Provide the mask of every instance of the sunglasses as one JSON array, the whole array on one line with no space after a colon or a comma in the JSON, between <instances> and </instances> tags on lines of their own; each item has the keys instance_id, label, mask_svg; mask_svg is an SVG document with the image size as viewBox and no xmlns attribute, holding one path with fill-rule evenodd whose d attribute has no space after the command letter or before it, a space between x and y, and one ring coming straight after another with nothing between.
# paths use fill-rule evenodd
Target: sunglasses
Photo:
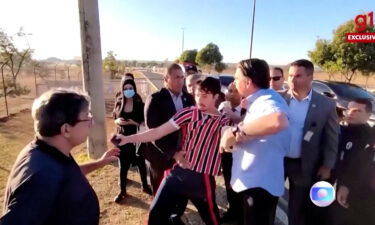
<instances>
[{"instance_id":1,"label":"sunglasses","mask_svg":"<svg viewBox=\"0 0 375 225\"><path fill-rule=\"evenodd\" d=\"M279 81L281 78L281 76L277 76L275 77L271 77L271 80L275 81Z\"/></svg>"}]
</instances>

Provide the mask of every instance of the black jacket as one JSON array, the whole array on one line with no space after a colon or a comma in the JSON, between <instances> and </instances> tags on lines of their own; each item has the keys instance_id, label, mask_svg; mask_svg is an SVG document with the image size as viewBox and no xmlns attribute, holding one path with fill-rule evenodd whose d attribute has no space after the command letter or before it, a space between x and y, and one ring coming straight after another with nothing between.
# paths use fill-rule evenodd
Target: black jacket
<instances>
[{"instance_id":1,"label":"black jacket","mask_svg":"<svg viewBox=\"0 0 375 225\"><path fill-rule=\"evenodd\" d=\"M145 117L145 123L148 129L157 127L163 124L171 119L176 112L175 106L169 91L165 88L162 88L160 91L153 94L148 97L145 104L145 109L144 113ZM179 143L178 144L180 132L179 130L156 141L155 142L156 146L165 154L167 159L171 159L177 150ZM182 99L183 107L188 107L194 105L194 98L189 94L183 91Z\"/></svg>"},{"instance_id":2,"label":"black jacket","mask_svg":"<svg viewBox=\"0 0 375 225\"><path fill-rule=\"evenodd\" d=\"M361 125L341 126L341 132L339 146L339 151L337 165L338 184L347 186L350 191L350 200L357 200L364 199L375 196L375 164L374 137L374 130L367 124Z\"/></svg>"}]
</instances>

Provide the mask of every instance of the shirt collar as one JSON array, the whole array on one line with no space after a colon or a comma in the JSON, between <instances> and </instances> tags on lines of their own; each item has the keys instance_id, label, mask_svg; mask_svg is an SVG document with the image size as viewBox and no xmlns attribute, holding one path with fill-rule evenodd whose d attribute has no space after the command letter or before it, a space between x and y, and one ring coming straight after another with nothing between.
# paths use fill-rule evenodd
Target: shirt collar
<instances>
[{"instance_id":1,"label":"shirt collar","mask_svg":"<svg viewBox=\"0 0 375 225\"><path fill-rule=\"evenodd\" d=\"M237 111L235 112L240 112L242 108L241 105L239 105L233 108Z\"/></svg>"},{"instance_id":2,"label":"shirt collar","mask_svg":"<svg viewBox=\"0 0 375 225\"><path fill-rule=\"evenodd\" d=\"M168 89L167 89L169 92L172 98L177 98L182 97L182 93L183 92L179 93L179 95L176 95Z\"/></svg>"},{"instance_id":3,"label":"shirt collar","mask_svg":"<svg viewBox=\"0 0 375 225\"><path fill-rule=\"evenodd\" d=\"M37 147L42 151L52 156L58 160L63 162L67 162L72 160L73 159L71 155L67 156L60 151L56 148L50 145L44 141L37 138L34 141L33 145L36 147Z\"/></svg>"},{"instance_id":4,"label":"shirt collar","mask_svg":"<svg viewBox=\"0 0 375 225\"><path fill-rule=\"evenodd\" d=\"M307 100L309 103L311 101L312 95L312 88L309 93L305 98L301 100L301 102ZM292 91L291 98L298 101L299 101L294 95Z\"/></svg>"},{"instance_id":5,"label":"shirt collar","mask_svg":"<svg viewBox=\"0 0 375 225\"><path fill-rule=\"evenodd\" d=\"M247 105L246 106L248 107L259 97L266 91L264 90L269 90L267 89L260 89L258 90L254 93L250 95L247 97L246 98Z\"/></svg>"}]
</instances>

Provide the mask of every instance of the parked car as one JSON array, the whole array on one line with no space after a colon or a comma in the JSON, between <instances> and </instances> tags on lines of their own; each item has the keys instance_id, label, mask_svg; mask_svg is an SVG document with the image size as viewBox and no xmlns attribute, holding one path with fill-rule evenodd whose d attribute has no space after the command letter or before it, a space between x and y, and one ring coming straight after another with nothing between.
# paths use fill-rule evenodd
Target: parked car
<instances>
[{"instance_id":1,"label":"parked car","mask_svg":"<svg viewBox=\"0 0 375 225\"><path fill-rule=\"evenodd\" d=\"M350 101L359 98L364 98L369 99L372 103L372 114L369 123L374 126L375 120L375 96L357 85L343 82L327 81L322 81L314 80L312 83L312 88L317 92L331 98L335 100L339 109L346 109Z\"/></svg>"},{"instance_id":2,"label":"parked car","mask_svg":"<svg viewBox=\"0 0 375 225\"><path fill-rule=\"evenodd\" d=\"M213 77L217 79L219 79L219 80L221 84L221 90L223 93L227 93L226 92L230 83L232 83L234 80L234 76L229 74L222 74L220 75L211 75L211 77Z\"/></svg>"}]
</instances>

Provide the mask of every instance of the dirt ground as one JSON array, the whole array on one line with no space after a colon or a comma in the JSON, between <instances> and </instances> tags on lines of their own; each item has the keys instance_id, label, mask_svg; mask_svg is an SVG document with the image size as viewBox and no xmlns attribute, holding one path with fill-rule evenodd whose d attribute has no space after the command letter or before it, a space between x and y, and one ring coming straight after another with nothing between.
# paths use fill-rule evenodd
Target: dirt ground
<instances>
[{"instance_id":1,"label":"dirt ground","mask_svg":"<svg viewBox=\"0 0 375 225\"><path fill-rule=\"evenodd\" d=\"M136 168L132 168L129 172L128 177L130 181L128 185L127 191L130 196L121 204L116 204L113 200L119 191L118 184L118 180L119 168L115 165L109 165L88 175L88 179L95 190L99 198L101 211L100 216L100 224L107 225L132 225L145 224L147 217L150 204L152 200L150 196L144 194L141 190L140 178ZM20 80L23 85L27 85L31 90L30 95L14 98L8 98L8 105L12 115L7 121L0 122L0 152L2 157L0 157L0 216L2 212L4 192L9 173L14 162L18 154L26 144L27 144L34 138L32 134L34 134L30 108L35 97L35 88L33 76L24 76ZM203 224L200 219L194 207L190 204L186 210L184 220L186 224L197 225ZM112 118L110 118L110 114L113 108L113 100L106 100L107 117L106 120L108 135L114 132L115 128ZM86 146L83 144L73 149L73 155L78 162L85 162L89 160L86 153ZM225 191L222 187L223 180L218 178L218 198L222 209L225 208ZM0 117L5 116L5 105L2 97L0 100ZM136 77L141 76L135 73Z\"/></svg>"},{"instance_id":2,"label":"dirt ground","mask_svg":"<svg viewBox=\"0 0 375 225\"><path fill-rule=\"evenodd\" d=\"M152 199L141 191L140 179L136 169L132 168L128 176L131 181L128 185L128 192L131 196L120 205L114 203L113 199L118 192L118 176L119 170L117 166L109 165L88 175L88 179L94 188L100 200L101 215L100 224L105 225L125 225L130 224L132 225L145 224L149 207ZM27 85L31 90L30 95L14 98L9 98L8 100L10 110L13 115L7 122L0 122L0 151L1 155L0 160L0 212L2 212L4 190L9 172L15 159L22 148L33 139L33 126L30 112L30 108L35 95L34 80L32 76L22 76L20 80L23 85ZM200 219L194 207L190 204L186 210L184 220L186 224L197 225L203 224ZM219 207L222 211L226 208L225 204L225 192L222 178L217 178L217 196ZM82 162L87 161L86 148L84 144L74 149L73 154L77 161ZM114 125L112 119L107 117L107 132L111 134L114 130ZM5 108L4 99L0 97L0 118L5 115ZM365 84L366 79L362 77L358 77L354 82L361 85ZM327 75L323 73L317 73L314 78L321 79L327 79ZM107 101L106 104L108 114L112 110L113 102ZM375 76L368 80L368 86L375 86Z\"/></svg>"},{"instance_id":3,"label":"dirt ground","mask_svg":"<svg viewBox=\"0 0 375 225\"><path fill-rule=\"evenodd\" d=\"M127 190L130 196L120 205L112 202L119 190L118 185L118 180L119 168L113 165L109 165L88 175L88 179L96 192L100 201L100 206L101 210L100 217L100 224L105 225L137 225L145 224L149 207L152 199L141 191L140 179L136 169L132 168L128 176L129 182ZM30 110L26 110L15 115L7 122L0 122L0 149L2 157L0 159L0 212L2 212L4 192L9 172L19 152L28 143L35 137L29 134L33 134L33 127ZM187 224L196 225L203 224L200 219L194 207L190 204L186 211L186 215L183 219ZM86 152L86 146L83 144L73 149L73 155L78 162L84 162L88 160ZM223 181L220 177L218 180L217 197L221 209L225 208L225 191L223 187ZM108 133L113 132L114 128L113 120L108 117L106 121Z\"/></svg>"}]
</instances>

